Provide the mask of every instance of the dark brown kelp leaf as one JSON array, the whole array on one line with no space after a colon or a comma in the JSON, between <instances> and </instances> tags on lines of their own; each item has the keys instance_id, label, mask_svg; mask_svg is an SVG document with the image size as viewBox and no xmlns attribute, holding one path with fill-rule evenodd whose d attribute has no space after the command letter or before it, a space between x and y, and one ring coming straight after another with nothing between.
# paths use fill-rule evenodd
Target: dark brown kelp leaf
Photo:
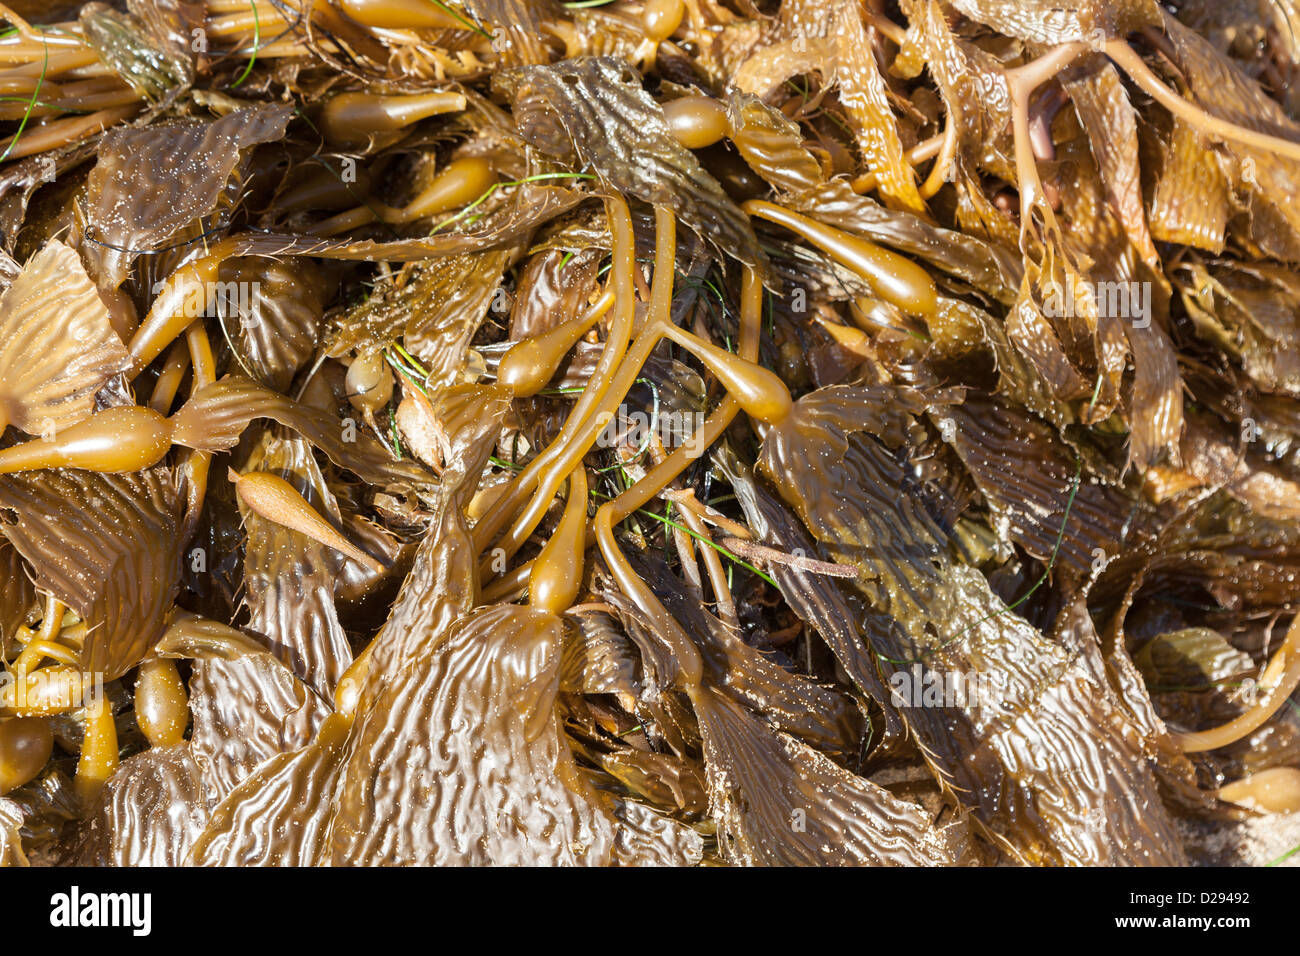
<instances>
[{"instance_id":1,"label":"dark brown kelp leaf","mask_svg":"<svg viewBox=\"0 0 1300 956\"><path fill-rule=\"evenodd\" d=\"M311 741L329 709L260 644L237 629L179 612L155 650L161 655L197 659L190 686L194 725L191 741L177 747L150 750L125 762L108 782L92 814L79 833L72 858L84 865L178 866L188 862L192 847L210 825L213 807L263 766L273 766L281 754L295 753Z\"/></svg>"},{"instance_id":2,"label":"dark brown kelp leaf","mask_svg":"<svg viewBox=\"0 0 1300 956\"><path fill-rule=\"evenodd\" d=\"M12 424L26 432L53 437L56 432L90 415L95 409L95 394L115 375L130 366L129 356L111 323L109 314L74 250L55 240L46 245L26 266L0 299L0 423Z\"/></svg>"},{"instance_id":3,"label":"dark brown kelp leaf","mask_svg":"<svg viewBox=\"0 0 1300 956\"><path fill-rule=\"evenodd\" d=\"M856 754L862 733L861 718L852 700L837 690L822 687L804 677L787 670L734 635L695 598L689 594L662 563L642 554L632 553L628 558L674 617L699 644L708 679L776 728L823 752L841 758Z\"/></svg>"},{"instance_id":4,"label":"dark brown kelp leaf","mask_svg":"<svg viewBox=\"0 0 1300 956\"><path fill-rule=\"evenodd\" d=\"M613 802L613 814L620 823L612 856L612 864L619 866L686 866L698 864L704 857L703 839L695 830L649 807L631 800L618 800Z\"/></svg>"},{"instance_id":5,"label":"dark brown kelp leaf","mask_svg":"<svg viewBox=\"0 0 1300 956\"><path fill-rule=\"evenodd\" d=\"M969 848L964 824L938 829L925 811L844 770L808 746L784 734L773 731L719 692L704 687L692 697L700 719L707 761L711 811L719 826L719 848L730 862L748 865L950 865L959 863Z\"/></svg>"},{"instance_id":6,"label":"dark brown kelp leaf","mask_svg":"<svg viewBox=\"0 0 1300 956\"><path fill-rule=\"evenodd\" d=\"M325 300L331 292L320 271L309 260L295 259L283 261L255 257L229 260L221 264L216 293L218 304L225 307L219 318L237 353L239 365L255 379L275 391L287 392L296 374L312 359L319 335ZM224 289L234 291L234 295L225 294L220 283L225 283Z\"/></svg>"},{"instance_id":7,"label":"dark brown kelp leaf","mask_svg":"<svg viewBox=\"0 0 1300 956\"><path fill-rule=\"evenodd\" d=\"M28 861L24 852L20 831L24 818L20 805L6 798L0 798L0 868L28 866Z\"/></svg>"},{"instance_id":8,"label":"dark brown kelp leaf","mask_svg":"<svg viewBox=\"0 0 1300 956\"><path fill-rule=\"evenodd\" d=\"M558 617L521 607L493 606L476 610L441 633L424 634L398 671L390 672L375 693L367 693L368 711L357 720L330 830L330 861L335 865L540 864L599 865L610 861L616 824L591 787L580 778L553 708L559 681L562 634ZM393 784L419 779L420 787Z\"/></svg>"},{"instance_id":9,"label":"dark brown kelp leaf","mask_svg":"<svg viewBox=\"0 0 1300 956\"><path fill-rule=\"evenodd\" d=\"M902 730L896 711L888 705L889 696L881 680L874 652L858 630L857 614L835 580L781 564L774 564L769 570L787 602L800 618L812 626L832 650L840 664L861 693L875 701L885 714L884 740L894 739ZM760 542L785 553L801 553L816 559L822 559L820 547L786 506L753 477L752 473L727 447L718 459L744 511L747 523Z\"/></svg>"},{"instance_id":10,"label":"dark brown kelp leaf","mask_svg":"<svg viewBox=\"0 0 1300 956\"><path fill-rule=\"evenodd\" d=\"M375 638L367 680L378 688L390 673L400 672L412 651L411 643L430 639L473 608L477 587L477 555L470 539L464 509L475 489L467 478L480 476L494 447L496 436L511 403L507 389L466 385L451 389L441 395L435 408L449 439L450 453L439 487L435 512L384 627Z\"/></svg>"},{"instance_id":11,"label":"dark brown kelp leaf","mask_svg":"<svg viewBox=\"0 0 1300 956\"><path fill-rule=\"evenodd\" d=\"M680 670L673 648L649 617L620 590L601 568L593 574L597 592L603 601L613 607L628 637L636 646L642 669L642 694L635 711L643 720L643 728L649 739L681 758L690 758L697 752L700 741L694 715L681 695L674 693ZM634 763L633 773L647 769L642 763ZM688 760L686 769L694 774L694 760ZM683 795L674 791L674 799Z\"/></svg>"},{"instance_id":12,"label":"dark brown kelp leaf","mask_svg":"<svg viewBox=\"0 0 1300 956\"><path fill-rule=\"evenodd\" d=\"M440 506L385 627L370 651L370 664L362 677L357 728L338 717L325 718L324 705L305 698L298 682L286 686L283 666L243 673L250 690L272 677L270 721L260 712L254 725L272 732L278 720L293 736L266 735L251 752L231 736L231 717L208 687L195 689L195 747L211 753L209 773L224 801L195 854L195 862L273 861L304 864L330 860L330 832L342 824L333 819L346 793L370 792L382 782L363 776L363 764L340 766L358 750L354 738L343 744L339 737L392 722L398 734L413 711L392 712L374 702L387 693L392 680L404 685L415 678L408 669L412 653L432 651L433 639L473 606L475 557L462 514L461 483L466 473L479 474L491 449L491 439L508 404L499 390L465 387L450 395L447 419L453 453L439 492ZM420 827L386 829L378 825L368 832L383 843L422 838ZM219 719L200 737L199 691L207 690L202 703ZM382 757L371 757L363 748L361 760L399 758L404 751L384 750ZM383 782L385 788L405 770L405 759ZM368 803L346 805L352 812L369 813ZM427 727L411 728L427 745ZM261 760L269 761L249 777Z\"/></svg>"},{"instance_id":13,"label":"dark brown kelp leaf","mask_svg":"<svg viewBox=\"0 0 1300 956\"><path fill-rule=\"evenodd\" d=\"M1209 795L1197 788L1193 765L1171 737L1164 723L1158 715L1149 692L1127 651L1122 638L1102 642L1099 638L1091 615L1081 598L1077 598L1064 608L1056 623L1054 636L1057 642L1069 652L1100 682L1109 682L1114 691L1114 698L1125 715L1124 723L1137 730L1134 738L1131 728L1125 730L1131 741L1149 760L1160 782L1162 795L1186 809L1204 809L1210 802ZM1116 615L1117 626L1122 625L1122 615Z\"/></svg>"},{"instance_id":14,"label":"dark brown kelp leaf","mask_svg":"<svg viewBox=\"0 0 1300 956\"><path fill-rule=\"evenodd\" d=\"M585 249L574 254L553 248L533 256L520 274L510 320L510 338L517 341L544 332L578 316L594 285L603 250Z\"/></svg>"},{"instance_id":15,"label":"dark brown kelp leaf","mask_svg":"<svg viewBox=\"0 0 1300 956\"><path fill-rule=\"evenodd\" d=\"M1131 236L1133 230L1107 197L1101 172L1094 172L1090 158L1074 143L1063 145L1059 158L1074 164L1081 174L1060 189L1064 235L1055 264L1044 257L1043 277L1051 273L1054 283L1043 302L1059 314L1059 303L1075 300L1075 308L1066 308L1067 321L1053 320L1077 366L1086 373L1095 368L1093 395L1080 411L1084 422L1100 422L1124 404L1130 430L1129 461L1145 468L1165 460L1177 461L1183 411L1182 386L1175 350L1169 338L1169 288L1162 271L1152 271ZM1125 402L1127 355L1132 354L1132 391ZM1079 285L1079 278L1091 280L1089 285ZM1049 251L1057 243L1048 238Z\"/></svg>"},{"instance_id":16,"label":"dark brown kelp leaf","mask_svg":"<svg viewBox=\"0 0 1300 956\"><path fill-rule=\"evenodd\" d=\"M575 625L563 648L560 683L561 690L576 693L617 695L625 709L632 710L641 694L639 657L632 642L617 626L609 614L601 611L585 611L568 614L567 619Z\"/></svg>"},{"instance_id":17,"label":"dark brown kelp leaf","mask_svg":"<svg viewBox=\"0 0 1300 956\"><path fill-rule=\"evenodd\" d=\"M8 255L15 251L34 194L49 183L51 174L57 178L79 167L87 158L95 155L102 132L96 132L84 138L36 155L29 156L7 165L0 177L0 243ZM0 274L11 275L13 261L11 254L8 261L0 260Z\"/></svg>"},{"instance_id":18,"label":"dark brown kelp leaf","mask_svg":"<svg viewBox=\"0 0 1300 956\"><path fill-rule=\"evenodd\" d=\"M199 834L186 861L191 866L311 866L320 858L326 836L327 810L343 757L348 721L333 714L323 722L318 736L303 748L271 757L213 808L208 826Z\"/></svg>"},{"instance_id":19,"label":"dark brown kelp leaf","mask_svg":"<svg viewBox=\"0 0 1300 956\"><path fill-rule=\"evenodd\" d=\"M109 681L138 663L162 634L180 579L183 542L180 535L181 501L171 469L158 466L137 473L105 474L67 469L9 475L0 480L0 507L16 514L16 521L0 528L34 571L37 587L50 593L79 614L89 627L79 663L83 670L103 673Z\"/></svg>"},{"instance_id":20,"label":"dark brown kelp leaf","mask_svg":"<svg viewBox=\"0 0 1300 956\"><path fill-rule=\"evenodd\" d=\"M207 823L209 811L200 772L187 744L153 749L126 760L109 780L85 823L80 828L72 854L73 861L80 866L175 867L183 864L195 839Z\"/></svg>"},{"instance_id":21,"label":"dark brown kelp leaf","mask_svg":"<svg viewBox=\"0 0 1300 956\"><path fill-rule=\"evenodd\" d=\"M649 42L639 19L622 13L613 4L589 8L567 8L565 13L572 18L571 34L566 29L565 50L567 56L589 55L594 56L615 56L632 62L639 55L643 56Z\"/></svg>"},{"instance_id":22,"label":"dark brown kelp leaf","mask_svg":"<svg viewBox=\"0 0 1300 956\"><path fill-rule=\"evenodd\" d=\"M1251 264L1222 260L1204 265L1193 260L1185 266L1187 274L1174 277L1185 307L1197 326L1198 333L1218 345L1226 354L1238 360L1245 374L1260 391L1300 396L1300 343L1296 338L1297 318L1300 313L1300 279L1293 270L1262 263Z\"/></svg>"},{"instance_id":23,"label":"dark brown kelp leaf","mask_svg":"<svg viewBox=\"0 0 1300 956\"><path fill-rule=\"evenodd\" d=\"M111 289L121 285L137 254L154 251L198 218L215 210L246 147L283 138L293 108L284 106L258 106L234 111L219 119L207 122L190 121L138 129L118 128L106 133L87 184L86 230L87 250L97 281ZM140 182L150 182L150 189L140 189Z\"/></svg>"},{"instance_id":24,"label":"dark brown kelp leaf","mask_svg":"<svg viewBox=\"0 0 1300 956\"><path fill-rule=\"evenodd\" d=\"M1148 557L1144 574L1132 582L1133 598L1143 596L1137 593L1210 595L1220 609L1263 615L1288 613L1294 599L1294 582L1300 574L1300 533L1294 520L1281 521L1258 514L1226 493L1203 496L1184 520L1171 526L1162 537L1157 553ZM1123 621L1117 616L1111 626L1122 635Z\"/></svg>"},{"instance_id":25,"label":"dark brown kelp leaf","mask_svg":"<svg viewBox=\"0 0 1300 956\"><path fill-rule=\"evenodd\" d=\"M452 420L453 465L445 472L438 511L388 621L375 642L332 811L328 857L335 863L530 862L603 862L612 851L615 823L590 789L580 784L553 708L560 678L561 630L559 618L522 608L496 605L467 615L475 598L476 557L461 510L472 488L460 483L482 470L507 403L496 389L465 387L466 410L478 406L479 414ZM414 774L422 781L417 797L392 783ZM478 810L464 815L458 808L469 799Z\"/></svg>"},{"instance_id":26,"label":"dark brown kelp leaf","mask_svg":"<svg viewBox=\"0 0 1300 956\"><path fill-rule=\"evenodd\" d=\"M327 455L335 464L353 471L364 480L377 483L403 482L423 484L431 480L431 475L420 466L408 460L398 461L355 421L341 420L323 410L296 402L240 376L228 376L198 390L173 417L173 442L206 451L222 451L234 447L251 421L263 418L271 419L296 431Z\"/></svg>"},{"instance_id":27,"label":"dark brown kelp leaf","mask_svg":"<svg viewBox=\"0 0 1300 956\"><path fill-rule=\"evenodd\" d=\"M1134 368L1134 381L1130 404L1132 409L1129 454L1129 461L1143 468L1167 459L1176 464L1179 457L1178 438L1183 428L1184 418L1183 384L1178 365L1178 356L1168 333L1154 319L1149 326L1139 328L1136 323L1125 323L1125 330Z\"/></svg>"},{"instance_id":28,"label":"dark brown kelp leaf","mask_svg":"<svg viewBox=\"0 0 1300 956\"><path fill-rule=\"evenodd\" d=\"M607 185L645 202L671 208L681 220L716 249L760 270L766 262L749 222L700 162L673 138L661 109L642 88L641 79L624 61L606 57L586 57L547 66L524 67L498 80L510 94L519 131L534 145L565 162L594 170Z\"/></svg>"},{"instance_id":29,"label":"dark brown kelp leaf","mask_svg":"<svg viewBox=\"0 0 1300 956\"><path fill-rule=\"evenodd\" d=\"M1005 322L1005 335L1038 386L1032 389L1032 395L1046 395L1045 403L1029 405L1031 410L1049 420L1060 429L1079 420L1077 410L1093 393L1092 385L1072 361L1059 335L1045 312L1056 310L1044 303L1045 298L1057 290L1064 290L1061 295L1069 295L1079 279L1076 272L1068 271L1064 282L1050 271L1045 277L1040 269L1030 263L1016 301ZM1094 307L1091 311L1095 322Z\"/></svg>"},{"instance_id":30,"label":"dark brown kelp leaf","mask_svg":"<svg viewBox=\"0 0 1300 956\"><path fill-rule=\"evenodd\" d=\"M12 811L15 807L22 816L21 836L23 843L23 851L32 863L47 865L60 861L64 854L63 840L75 833L75 821L84 813L84 807L74 788L73 780L62 769L54 768L47 771L23 787L10 791L0 804Z\"/></svg>"},{"instance_id":31,"label":"dark brown kelp leaf","mask_svg":"<svg viewBox=\"0 0 1300 956\"><path fill-rule=\"evenodd\" d=\"M676 808L693 815L702 815L707 811L708 802L702 764L669 754L630 749L591 756L607 772L631 792L661 807Z\"/></svg>"},{"instance_id":32,"label":"dark brown kelp leaf","mask_svg":"<svg viewBox=\"0 0 1300 956\"><path fill-rule=\"evenodd\" d=\"M127 0L127 10L142 22L148 34L169 57L172 62L202 59L200 52L194 49L195 36L193 31L202 27L206 16L205 4L200 0Z\"/></svg>"},{"instance_id":33,"label":"dark brown kelp leaf","mask_svg":"<svg viewBox=\"0 0 1300 956\"><path fill-rule=\"evenodd\" d=\"M952 444L1006 535L1044 564L1054 559L1085 578L1094 564L1118 554L1135 503L1119 488L1087 478L1077 454L1058 438L1055 429L1013 405L969 393L963 403L944 408L942 415L953 419ZM1068 500L1071 504L1065 534L1061 535L1061 515ZM1033 471L1021 467L1026 459L1036 462Z\"/></svg>"},{"instance_id":34,"label":"dark brown kelp leaf","mask_svg":"<svg viewBox=\"0 0 1300 956\"><path fill-rule=\"evenodd\" d=\"M1183 437L1182 446L1185 475L1189 475L1202 487L1221 487L1261 516L1282 520L1300 518L1300 487L1288 470L1269 460L1269 455L1260 453L1252 443L1243 450L1241 446L1241 428L1235 429L1215 417L1204 413L1190 415Z\"/></svg>"},{"instance_id":35,"label":"dark brown kelp leaf","mask_svg":"<svg viewBox=\"0 0 1300 956\"><path fill-rule=\"evenodd\" d=\"M259 767L265 760L308 746L333 707L315 693L270 654L246 656L233 661L212 659L195 662L190 683L191 707L193 723L189 749L199 769L204 791L210 801L220 801Z\"/></svg>"},{"instance_id":36,"label":"dark brown kelp leaf","mask_svg":"<svg viewBox=\"0 0 1300 956\"><path fill-rule=\"evenodd\" d=\"M6 537L0 537L0 630L0 657L6 653L9 641L19 625L25 623L27 615L37 598L36 590L29 575L28 567L21 555Z\"/></svg>"},{"instance_id":37,"label":"dark brown kelp leaf","mask_svg":"<svg viewBox=\"0 0 1300 956\"><path fill-rule=\"evenodd\" d=\"M1134 727L1102 677L1021 619L997 598L982 575L948 556L946 536L925 511L891 448L899 445L898 421L891 426L885 389L824 389L800 400L791 416L767 434L758 467L838 560L856 563L864 573L855 583L876 611L893 617L893 627L871 631L877 650L892 672L915 684L928 674L952 687L955 675L983 682L974 702L942 697L944 706L927 706L906 694L900 711L940 778L1012 852L1026 860L1089 863L1156 863L1181 861L1181 851Z\"/></svg>"}]
</instances>

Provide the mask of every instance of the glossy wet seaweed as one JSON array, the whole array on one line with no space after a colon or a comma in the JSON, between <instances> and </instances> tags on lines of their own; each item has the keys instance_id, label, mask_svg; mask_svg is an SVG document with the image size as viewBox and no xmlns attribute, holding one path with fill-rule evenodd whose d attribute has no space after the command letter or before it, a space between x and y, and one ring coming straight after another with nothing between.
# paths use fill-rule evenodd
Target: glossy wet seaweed
<instances>
[{"instance_id":1,"label":"glossy wet seaweed","mask_svg":"<svg viewBox=\"0 0 1300 956\"><path fill-rule=\"evenodd\" d=\"M1138 2L625 0L596 6L520 0L141 1L122 11L88 3L66 24L11 19L0 41L0 285L0 864L351 865L1178 865L1202 859L1189 831L1297 809L1300 521L1298 311L1300 100L1286 81L1300 54L1277 29L1254 51L1223 38L1259 27L1237 8Z\"/></svg>"}]
</instances>

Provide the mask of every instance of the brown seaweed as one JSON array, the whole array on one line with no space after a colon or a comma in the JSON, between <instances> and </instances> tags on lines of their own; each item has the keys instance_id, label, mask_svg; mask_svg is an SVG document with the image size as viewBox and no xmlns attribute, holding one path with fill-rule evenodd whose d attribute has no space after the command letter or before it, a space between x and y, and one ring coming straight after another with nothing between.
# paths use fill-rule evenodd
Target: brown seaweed
<instances>
[{"instance_id":1,"label":"brown seaweed","mask_svg":"<svg viewBox=\"0 0 1300 956\"><path fill-rule=\"evenodd\" d=\"M1295 5L1013 0L526 2L131 0L0 9L0 429L0 865L1179 865L1207 860L1205 841L1232 845L1242 820L1265 833L1300 803L1300 635L1294 588L1300 569L1300 420L1297 40Z\"/></svg>"}]
</instances>

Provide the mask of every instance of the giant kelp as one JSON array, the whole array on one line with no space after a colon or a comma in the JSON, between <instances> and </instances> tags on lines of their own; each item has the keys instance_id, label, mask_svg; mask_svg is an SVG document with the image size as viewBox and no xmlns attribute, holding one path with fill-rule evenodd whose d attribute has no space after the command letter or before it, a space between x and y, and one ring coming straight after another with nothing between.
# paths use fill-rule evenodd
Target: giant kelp
<instances>
[{"instance_id":1,"label":"giant kelp","mask_svg":"<svg viewBox=\"0 0 1300 956\"><path fill-rule=\"evenodd\" d=\"M971 0L552 3L528 0L133 0L28 18L5 7L0 121L0 864L193 865L1170 865L1199 859L1185 832L1230 832L1233 818L1298 810L1300 733L1287 701L1300 683L1300 619L1295 618L1300 474L1296 172L1300 157L1294 36L1261 28L1258 50L1227 40L1254 26L1239 5Z\"/></svg>"}]
</instances>

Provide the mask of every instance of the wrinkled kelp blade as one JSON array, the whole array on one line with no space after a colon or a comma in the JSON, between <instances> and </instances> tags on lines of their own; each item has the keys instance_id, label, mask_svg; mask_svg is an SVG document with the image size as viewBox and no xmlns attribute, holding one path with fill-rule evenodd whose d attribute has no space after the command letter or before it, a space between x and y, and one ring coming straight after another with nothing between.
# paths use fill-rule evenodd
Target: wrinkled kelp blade
<instances>
[{"instance_id":1,"label":"wrinkled kelp blade","mask_svg":"<svg viewBox=\"0 0 1300 956\"><path fill-rule=\"evenodd\" d=\"M839 560L855 562L866 575L857 583L873 608L894 618L896 627L873 634L878 654L913 683L980 680L978 696L944 697L933 703L909 693L901 713L943 782L1023 859L1044 862L1155 864L1183 859L1133 726L1116 704L1108 684L1010 610L994 594L982 574L949 558L944 547L945 537L909 489L901 463L878 439L854 433L865 428L896 444L899 433L880 420L883 394L869 389L832 389L803 398L789 419L767 434L759 468Z\"/></svg>"},{"instance_id":2,"label":"wrinkled kelp blade","mask_svg":"<svg viewBox=\"0 0 1300 956\"><path fill-rule=\"evenodd\" d=\"M0 480L0 507L16 513L16 523L3 525L5 535L33 569L39 589L47 591L78 613L88 626L80 660L83 669L115 678L140 661L161 635L180 580L183 541L180 535L181 502L171 470L162 465L135 473L105 474L67 469L9 475Z\"/></svg>"},{"instance_id":3,"label":"wrinkled kelp blade","mask_svg":"<svg viewBox=\"0 0 1300 956\"><path fill-rule=\"evenodd\" d=\"M113 376L129 367L129 356L111 324L109 313L91 282L76 252L59 241L52 241L33 257L0 298L0 419L29 433L53 438L58 431L86 417L95 410L95 395Z\"/></svg>"}]
</instances>

